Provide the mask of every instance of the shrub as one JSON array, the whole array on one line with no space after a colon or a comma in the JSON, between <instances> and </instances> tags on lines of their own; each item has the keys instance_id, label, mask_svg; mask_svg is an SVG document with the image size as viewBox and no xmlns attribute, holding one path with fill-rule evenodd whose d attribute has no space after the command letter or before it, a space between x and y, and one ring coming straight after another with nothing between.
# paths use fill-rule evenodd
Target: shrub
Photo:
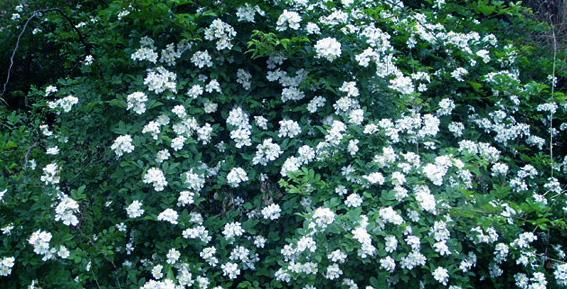
<instances>
[{"instance_id":1,"label":"shrub","mask_svg":"<svg viewBox=\"0 0 567 289\"><path fill-rule=\"evenodd\" d=\"M81 33L91 54L81 56L80 73L30 91L27 98L35 100L29 124L13 123L23 131L3 135L6 145L14 136L23 145L6 159L13 159L27 151L24 166L8 170L1 182L0 223L3 235L0 257L1 284L11 287L50 288L325 288L443 287L454 288L556 288L567 285L564 245L567 207L563 184L567 161L554 145L567 129L565 94L551 83L522 78L516 63L517 52L511 44L501 42L480 20L486 9L436 1L419 4L396 1L168 1L117 1L81 14ZM37 148L25 142L25 133L36 134ZM520 15L522 7L513 5L499 8Z\"/></svg>"}]
</instances>

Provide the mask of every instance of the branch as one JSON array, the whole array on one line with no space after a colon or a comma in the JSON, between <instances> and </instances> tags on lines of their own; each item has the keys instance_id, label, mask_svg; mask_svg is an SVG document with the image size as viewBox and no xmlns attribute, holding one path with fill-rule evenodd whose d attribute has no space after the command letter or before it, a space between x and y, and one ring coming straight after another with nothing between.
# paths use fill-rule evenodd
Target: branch
<instances>
[{"instance_id":1,"label":"branch","mask_svg":"<svg viewBox=\"0 0 567 289\"><path fill-rule=\"evenodd\" d=\"M26 30L28 25L32 19L40 16L44 13L51 12L56 12L62 16L70 25L77 34L80 42L81 42L85 49L86 55L91 54L91 44L86 41L83 35L80 31L75 25L72 20L68 15L64 13L62 9L58 8L49 8L47 9L37 10L33 12L31 16L27 19L24 25L17 38L17 41L14 49L12 52L10 59L10 63L7 74L6 81L4 82L2 91L0 94L0 100L6 104L4 105L8 105L7 101L2 98L7 90L7 86L9 82L11 75L12 70L14 63L14 58L17 51L19 47L21 38Z\"/></svg>"},{"instance_id":2,"label":"branch","mask_svg":"<svg viewBox=\"0 0 567 289\"><path fill-rule=\"evenodd\" d=\"M34 142L27 150L24 157L24 162L23 164L24 168L27 168L29 160L29 157L33 148L34 148L39 144L36 142Z\"/></svg>"},{"instance_id":3,"label":"branch","mask_svg":"<svg viewBox=\"0 0 567 289\"><path fill-rule=\"evenodd\" d=\"M62 9L58 8L52 8L44 10L44 12L51 12L53 11L58 13L70 24L73 29L77 34L79 38L79 40L83 45L85 48L86 55L92 54L91 53L91 44L87 42L86 41L79 29L77 28L73 22L70 17L65 14Z\"/></svg>"}]
</instances>

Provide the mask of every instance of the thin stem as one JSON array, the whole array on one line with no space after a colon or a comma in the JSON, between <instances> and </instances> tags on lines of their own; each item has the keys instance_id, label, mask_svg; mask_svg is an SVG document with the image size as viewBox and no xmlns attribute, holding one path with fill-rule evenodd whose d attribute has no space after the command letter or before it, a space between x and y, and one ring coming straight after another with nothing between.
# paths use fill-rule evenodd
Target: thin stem
<instances>
[{"instance_id":1,"label":"thin stem","mask_svg":"<svg viewBox=\"0 0 567 289\"><path fill-rule=\"evenodd\" d=\"M557 50L557 44L554 26L550 19L552 31L553 49L553 61L552 66L551 89L551 103L553 103L554 99L555 79L556 62ZM554 174L554 170L553 147L553 111L551 111L550 114L550 146L551 172L551 176L552 178Z\"/></svg>"}]
</instances>

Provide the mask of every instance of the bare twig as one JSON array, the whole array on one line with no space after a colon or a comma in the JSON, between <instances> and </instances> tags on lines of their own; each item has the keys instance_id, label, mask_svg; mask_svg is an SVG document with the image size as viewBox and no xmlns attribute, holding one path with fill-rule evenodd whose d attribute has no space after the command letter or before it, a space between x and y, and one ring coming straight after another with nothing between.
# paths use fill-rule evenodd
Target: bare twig
<instances>
[{"instance_id":1,"label":"bare twig","mask_svg":"<svg viewBox=\"0 0 567 289\"><path fill-rule=\"evenodd\" d=\"M40 12L36 11L26 20L26 21L19 34L17 38L16 44L15 47L12 52L10 59L10 63L7 74L6 80L3 85L3 89L1 94L0 92L0 101L1 99L7 106L8 104L1 96L4 96L5 93L10 79L11 75L12 68L14 64L14 58L17 51L18 50L21 38L24 33L25 32L28 25L32 19L40 15Z\"/></svg>"}]
</instances>

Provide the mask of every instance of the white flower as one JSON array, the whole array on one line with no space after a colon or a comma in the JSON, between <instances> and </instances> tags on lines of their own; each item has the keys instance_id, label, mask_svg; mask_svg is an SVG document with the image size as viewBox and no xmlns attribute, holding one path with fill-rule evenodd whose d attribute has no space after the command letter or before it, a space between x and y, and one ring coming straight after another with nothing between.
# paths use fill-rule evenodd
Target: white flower
<instances>
[{"instance_id":1,"label":"white flower","mask_svg":"<svg viewBox=\"0 0 567 289\"><path fill-rule=\"evenodd\" d=\"M276 160L283 152L280 147L277 143L273 143L271 138L269 138L264 140L262 144L258 144L256 147L257 151L252 161L253 164L260 164L266 166L268 162Z\"/></svg>"},{"instance_id":2,"label":"white flower","mask_svg":"<svg viewBox=\"0 0 567 289\"><path fill-rule=\"evenodd\" d=\"M165 187L165 186L169 185L163 173L159 168L154 167L149 169L148 169L143 178L143 183L150 184L154 185L153 186L155 191L163 191Z\"/></svg>"},{"instance_id":3,"label":"white flower","mask_svg":"<svg viewBox=\"0 0 567 289\"><path fill-rule=\"evenodd\" d=\"M152 277L159 280L160 279L163 277L163 273L162 272L163 266L158 264L159 265L154 266L151 271Z\"/></svg>"},{"instance_id":4,"label":"white flower","mask_svg":"<svg viewBox=\"0 0 567 289\"><path fill-rule=\"evenodd\" d=\"M317 52L316 58L324 58L331 62L333 61L341 55L341 44L337 40L333 38L328 37L317 41L315 46L316 54Z\"/></svg>"},{"instance_id":5,"label":"white flower","mask_svg":"<svg viewBox=\"0 0 567 289\"><path fill-rule=\"evenodd\" d=\"M381 259L380 258L379 264L380 262L380 268L381 268L389 272L393 272L395 269L396 263L395 265L395 260L389 256L386 257Z\"/></svg>"},{"instance_id":6,"label":"white flower","mask_svg":"<svg viewBox=\"0 0 567 289\"><path fill-rule=\"evenodd\" d=\"M146 110L146 108L145 103L146 103L148 99L146 94L142 92L136 92L129 94L127 97L127 110L132 110L136 113L139 114L143 114Z\"/></svg>"},{"instance_id":7,"label":"white flower","mask_svg":"<svg viewBox=\"0 0 567 289\"><path fill-rule=\"evenodd\" d=\"M246 90L250 90L251 86L251 82L252 76L249 72L243 69L238 69L237 72L237 83L241 84L244 89Z\"/></svg>"},{"instance_id":8,"label":"white flower","mask_svg":"<svg viewBox=\"0 0 567 289\"><path fill-rule=\"evenodd\" d=\"M166 209L159 214L157 218L158 221L165 221L175 225L178 224L178 213L174 210L169 208L167 209Z\"/></svg>"},{"instance_id":9,"label":"white flower","mask_svg":"<svg viewBox=\"0 0 567 289\"><path fill-rule=\"evenodd\" d=\"M212 59L207 50L203 50L205 51L198 51L192 56L191 61L193 64L199 68L208 67L212 67L213 64Z\"/></svg>"},{"instance_id":10,"label":"white flower","mask_svg":"<svg viewBox=\"0 0 567 289\"><path fill-rule=\"evenodd\" d=\"M33 233L32 234L28 240L28 243L32 245L34 248L34 252L39 255L44 255L44 261L52 258L52 255L49 249L52 236L52 234L48 232L40 230L38 230Z\"/></svg>"},{"instance_id":11,"label":"white flower","mask_svg":"<svg viewBox=\"0 0 567 289\"><path fill-rule=\"evenodd\" d=\"M342 271L339 267L338 264L333 264L329 266L328 265L327 270L325 276L326 279L333 280L338 279L343 272Z\"/></svg>"},{"instance_id":12,"label":"white flower","mask_svg":"<svg viewBox=\"0 0 567 289\"><path fill-rule=\"evenodd\" d=\"M429 189L425 186L419 186L414 189L415 191L415 197L418 203L422 209L429 212L434 214L436 211L436 201L434 196L430 193Z\"/></svg>"},{"instance_id":13,"label":"white flower","mask_svg":"<svg viewBox=\"0 0 567 289\"><path fill-rule=\"evenodd\" d=\"M423 172L428 179L434 184L438 186L442 185L443 181L443 177L444 177L447 171L447 168L445 167L434 164L428 164L423 167Z\"/></svg>"},{"instance_id":14,"label":"white flower","mask_svg":"<svg viewBox=\"0 0 567 289\"><path fill-rule=\"evenodd\" d=\"M167 263L172 265L176 263L180 257L181 255L179 251L173 248L169 250L166 256L167 258Z\"/></svg>"},{"instance_id":15,"label":"white flower","mask_svg":"<svg viewBox=\"0 0 567 289\"><path fill-rule=\"evenodd\" d=\"M529 248L529 244L537 240L537 237L534 233L530 232L524 232L519 235L511 244L513 247L520 248Z\"/></svg>"},{"instance_id":16,"label":"white flower","mask_svg":"<svg viewBox=\"0 0 567 289\"><path fill-rule=\"evenodd\" d=\"M239 167L238 167L231 169L227 176L227 180L228 184L232 187L237 187L241 184L240 183L248 181L248 177L246 171Z\"/></svg>"},{"instance_id":17,"label":"white flower","mask_svg":"<svg viewBox=\"0 0 567 289\"><path fill-rule=\"evenodd\" d=\"M261 116L255 116L254 119L255 122L258 127L264 130L268 129L267 128L268 121L265 117Z\"/></svg>"},{"instance_id":18,"label":"white flower","mask_svg":"<svg viewBox=\"0 0 567 289\"><path fill-rule=\"evenodd\" d=\"M203 87L201 85L195 84L188 90L187 94L189 97L194 99L200 96L204 93Z\"/></svg>"},{"instance_id":19,"label":"white flower","mask_svg":"<svg viewBox=\"0 0 567 289\"><path fill-rule=\"evenodd\" d=\"M161 57L159 61L169 66L173 66L176 64L176 60L181 57L182 53L187 49L191 46L184 43L181 43L177 44L177 48L175 43L169 43L165 48L161 50Z\"/></svg>"},{"instance_id":20,"label":"white flower","mask_svg":"<svg viewBox=\"0 0 567 289\"><path fill-rule=\"evenodd\" d=\"M58 91L58 88L52 85L50 85L46 87L45 92L45 96L49 96L50 94L55 93Z\"/></svg>"},{"instance_id":21,"label":"white flower","mask_svg":"<svg viewBox=\"0 0 567 289\"><path fill-rule=\"evenodd\" d=\"M264 248L267 240L262 236L259 235L254 237L254 245L258 248Z\"/></svg>"},{"instance_id":22,"label":"white flower","mask_svg":"<svg viewBox=\"0 0 567 289\"><path fill-rule=\"evenodd\" d=\"M436 136L439 131L439 126L440 122L438 118L430 114L425 114L422 118L423 124L424 124L420 131L418 132L418 136L422 138L429 136ZM443 156L441 157L436 158L436 162L438 165L438 159L441 158L446 158Z\"/></svg>"},{"instance_id":23,"label":"white flower","mask_svg":"<svg viewBox=\"0 0 567 289\"><path fill-rule=\"evenodd\" d=\"M240 273L240 269L239 269L237 264L235 263L229 262L221 265L221 269L223 270L223 276L228 276L229 279L233 279L237 278Z\"/></svg>"},{"instance_id":24,"label":"white flower","mask_svg":"<svg viewBox=\"0 0 567 289\"><path fill-rule=\"evenodd\" d=\"M395 236L389 235L385 237L385 248L386 252L391 253L395 251L397 249L398 241Z\"/></svg>"},{"instance_id":25,"label":"white flower","mask_svg":"<svg viewBox=\"0 0 567 289\"><path fill-rule=\"evenodd\" d=\"M290 120L281 120L279 123L280 127L278 135L280 137L286 137L293 138L301 133L301 129L299 125L296 121Z\"/></svg>"},{"instance_id":26,"label":"white flower","mask_svg":"<svg viewBox=\"0 0 567 289\"><path fill-rule=\"evenodd\" d=\"M299 170L301 163L301 162L298 158L294 157L289 157L284 163L282 166L280 173L281 175L285 177L286 176L291 172L295 172Z\"/></svg>"},{"instance_id":27,"label":"white flower","mask_svg":"<svg viewBox=\"0 0 567 289\"><path fill-rule=\"evenodd\" d=\"M309 102L307 106L307 110L311 113L313 113L317 112L319 108L324 107L324 106L326 102L326 98L325 98L321 96L316 96Z\"/></svg>"},{"instance_id":28,"label":"white flower","mask_svg":"<svg viewBox=\"0 0 567 289\"><path fill-rule=\"evenodd\" d=\"M7 189L2 190L4 191L0 191L0 203L4 197L4 196L7 191Z\"/></svg>"},{"instance_id":29,"label":"white flower","mask_svg":"<svg viewBox=\"0 0 567 289\"><path fill-rule=\"evenodd\" d=\"M380 217L387 223L391 223L397 225L401 225L404 221L402 217L391 207L380 208L379 213Z\"/></svg>"},{"instance_id":30,"label":"white flower","mask_svg":"<svg viewBox=\"0 0 567 289\"><path fill-rule=\"evenodd\" d=\"M219 258L215 257L216 252L216 248L214 247L205 247L207 248L203 248L199 255L202 258L211 266L216 266L218 263L218 259Z\"/></svg>"},{"instance_id":31,"label":"white flower","mask_svg":"<svg viewBox=\"0 0 567 289\"><path fill-rule=\"evenodd\" d=\"M64 259L67 259L70 255L70 251L64 246L60 246L58 252L57 250L57 254L60 258Z\"/></svg>"},{"instance_id":32,"label":"white flower","mask_svg":"<svg viewBox=\"0 0 567 289\"><path fill-rule=\"evenodd\" d=\"M70 95L61 99L55 100L57 101L52 101L48 102L48 107L52 109L60 109L64 112L69 112L72 108L72 106L78 103L78 98L74 96Z\"/></svg>"},{"instance_id":33,"label":"white flower","mask_svg":"<svg viewBox=\"0 0 567 289\"><path fill-rule=\"evenodd\" d=\"M189 205L194 203L194 201L195 193L194 193L190 191L182 191L181 193L180 191L180 196L178 198L177 206L184 206Z\"/></svg>"},{"instance_id":34,"label":"white flower","mask_svg":"<svg viewBox=\"0 0 567 289\"><path fill-rule=\"evenodd\" d=\"M456 137L461 137L465 128L463 124L460 122L451 122L448 126L448 130Z\"/></svg>"},{"instance_id":35,"label":"white flower","mask_svg":"<svg viewBox=\"0 0 567 289\"><path fill-rule=\"evenodd\" d=\"M281 210L279 205L277 204L272 204L266 207L261 210L261 213L264 219L269 220L275 220L279 218L280 216Z\"/></svg>"},{"instance_id":36,"label":"white flower","mask_svg":"<svg viewBox=\"0 0 567 289\"><path fill-rule=\"evenodd\" d=\"M554 271L554 276L556 281L558 285L563 286L567 286L567 263L563 263L557 265Z\"/></svg>"},{"instance_id":37,"label":"white flower","mask_svg":"<svg viewBox=\"0 0 567 289\"><path fill-rule=\"evenodd\" d=\"M345 80L339 89L339 91L343 92L347 94L347 97L358 97L359 95L359 91L356 85L356 82L352 81L350 82L346 82Z\"/></svg>"},{"instance_id":38,"label":"white flower","mask_svg":"<svg viewBox=\"0 0 567 289\"><path fill-rule=\"evenodd\" d=\"M168 150L166 149L165 149L158 151L158 153L156 155L156 161L157 163L161 163L166 160L171 156Z\"/></svg>"},{"instance_id":39,"label":"white flower","mask_svg":"<svg viewBox=\"0 0 567 289\"><path fill-rule=\"evenodd\" d=\"M14 228L13 224L11 223L1 228L0 229L1 233L8 236L11 235L11 232Z\"/></svg>"},{"instance_id":40,"label":"white flower","mask_svg":"<svg viewBox=\"0 0 567 289\"><path fill-rule=\"evenodd\" d=\"M412 81L410 77L406 77L400 74L396 76L396 78L390 80L390 84L389 86L390 88L399 92L403 94L410 94L416 91Z\"/></svg>"},{"instance_id":41,"label":"white flower","mask_svg":"<svg viewBox=\"0 0 567 289\"><path fill-rule=\"evenodd\" d=\"M117 14L117 19L120 20L125 17L129 15L132 12L130 11L125 9L121 11Z\"/></svg>"},{"instance_id":42,"label":"white flower","mask_svg":"<svg viewBox=\"0 0 567 289\"><path fill-rule=\"evenodd\" d=\"M55 163L50 163L43 168L43 174L40 179L43 182L47 185L53 184L54 185L58 184L60 180L59 175L59 169L57 164Z\"/></svg>"},{"instance_id":43,"label":"white flower","mask_svg":"<svg viewBox=\"0 0 567 289\"><path fill-rule=\"evenodd\" d=\"M130 135L123 135L118 137L117 137L111 147L111 148L115 153L117 157L121 157L124 153L131 153L134 149L135 148L133 144L132 143L132 139Z\"/></svg>"},{"instance_id":44,"label":"white flower","mask_svg":"<svg viewBox=\"0 0 567 289\"><path fill-rule=\"evenodd\" d=\"M463 78L464 75L465 77L468 73L468 72L465 68L461 67L460 67L451 72L451 76L456 79L456 80L461 82L464 81Z\"/></svg>"},{"instance_id":45,"label":"white flower","mask_svg":"<svg viewBox=\"0 0 567 289\"><path fill-rule=\"evenodd\" d=\"M235 142L235 147L237 148L241 148L244 146L249 146L252 144L250 138L251 132L249 129L245 128L243 129L238 129L231 131L230 136Z\"/></svg>"},{"instance_id":46,"label":"white flower","mask_svg":"<svg viewBox=\"0 0 567 289\"><path fill-rule=\"evenodd\" d=\"M276 28L277 31L283 31L287 30L288 27L294 30L298 30L300 28L301 16L296 12L292 11L284 10L282 14L279 17L276 23L277 27Z\"/></svg>"},{"instance_id":47,"label":"white flower","mask_svg":"<svg viewBox=\"0 0 567 289\"><path fill-rule=\"evenodd\" d=\"M425 265L427 259L424 255L417 251L411 251L407 256L402 258L400 267L404 269L406 269L410 270L418 266L421 266Z\"/></svg>"},{"instance_id":48,"label":"white flower","mask_svg":"<svg viewBox=\"0 0 567 289\"><path fill-rule=\"evenodd\" d=\"M486 63L490 62L490 55L488 50L483 49L476 52L476 55L480 57L484 63Z\"/></svg>"},{"instance_id":49,"label":"white flower","mask_svg":"<svg viewBox=\"0 0 567 289\"><path fill-rule=\"evenodd\" d=\"M447 98L443 98L439 103L439 108L436 113L437 113L437 116L441 116L450 115L455 107L455 104L453 100Z\"/></svg>"},{"instance_id":50,"label":"white flower","mask_svg":"<svg viewBox=\"0 0 567 289\"><path fill-rule=\"evenodd\" d=\"M165 68L161 66L156 68L149 71L147 76L144 80L144 85L147 85L149 90L157 94L159 94L167 90L172 91L170 92L177 93L176 82L177 75L176 74L165 69Z\"/></svg>"},{"instance_id":51,"label":"white flower","mask_svg":"<svg viewBox=\"0 0 567 289\"><path fill-rule=\"evenodd\" d=\"M313 221L315 225L319 228L324 229L329 225L333 223L335 218L335 213L331 210L328 208L320 207L315 210L313 214Z\"/></svg>"},{"instance_id":52,"label":"white flower","mask_svg":"<svg viewBox=\"0 0 567 289\"><path fill-rule=\"evenodd\" d=\"M261 10L259 6L258 5L252 6L246 2L245 6L241 6L237 8L236 16L238 17L238 21L241 22L249 22L254 23L255 21L254 17L257 12L260 16L265 16L265 12Z\"/></svg>"},{"instance_id":53,"label":"white flower","mask_svg":"<svg viewBox=\"0 0 567 289\"><path fill-rule=\"evenodd\" d=\"M218 109L218 104L210 101L209 100L205 100L205 103L203 104L204 108L204 111L209 114L212 113L216 112Z\"/></svg>"},{"instance_id":54,"label":"white flower","mask_svg":"<svg viewBox=\"0 0 567 289\"><path fill-rule=\"evenodd\" d=\"M345 201L345 205L348 207L358 207L362 205L363 200L361 196L355 193L351 194L350 194Z\"/></svg>"},{"instance_id":55,"label":"white flower","mask_svg":"<svg viewBox=\"0 0 567 289\"><path fill-rule=\"evenodd\" d=\"M234 107L229 113L228 117L226 121L227 124L238 128L247 128L250 126L249 123L249 116L246 112L245 113L241 107Z\"/></svg>"},{"instance_id":56,"label":"white flower","mask_svg":"<svg viewBox=\"0 0 567 289\"><path fill-rule=\"evenodd\" d=\"M182 232L182 236L187 239L200 239L202 242L207 243L212 239L209 235L209 232L202 226L196 226L198 227L186 229Z\"/></svg>"},{"instance_id":57,"label":"white flower","mask_svg":"<svg viewBox=\"0 0 567 289\"><path fill-rule=\"evenodd\" d=\"M146 60L152 63L157 63L158 55L159 54L155 52L153 47L141 47L133 53L131 55L131 59L135 61L142 61Z\"/></svg>"},{"instance_id":58,"label":"white flower","mask_svg":"<svg viewBox=\"0 0 567 289\"><path fill-rule=\"evenodd\" d=\"M15 264L15 257L5 257L0 259L0 276L8 276L11 274L12 270L12 268Z\"/></svg>"},{"instance_id":59,"label":"white flower","mask_svg":"<svg viewBox=\"0 0 567 289\"><path fill-rule=\"evenodd\" d=\"M364 176L363 177L371 184L376 184L383 185L385 181L385 180L382 174L378 172L375 172L368 175Z\"/></svg>"},{"instance_id":60,"label":"white flower","mask_svg":"<svg viewBox=\"0 0 567 289\"><path fill-rule=\"evenodd\" d=\"M212 126L208 123L206 123L206 124L200 127L197 131L197 137L199 141L201 141L202 144L207 144L210 142L212 135L213 130Z\"/></svg>"},{"instance_id":61,"label":"white flower","mask_svg":"<svg viewBox=\"0 0 567 289\"><path fill-rule=\"evenodd\" d=\"M40 124L40 129L42 133L42 135L46 136L47 137L52 136L53 134L53 132L49 130L49 126L44 124L42 124L41 126Z\"/></svg>"},{"instance_id":62,"label":"white flower","mask_svg":"<svg viewBox=\"0 0 567 289\"><path fill-rule=\"evenodd\" d=\"M318 25L312 22L308 22L306 26L306 30L307 34L311 34L316 35L321 33L321 31Z\"/></svg>"},{"instance_id":63,"label":"white flower","mask_svg":"<svg viewBox=\"0 0 567 289\"><path fill-rule=\"evenodd\" d=\"M434 279L440 283L444 284L442 285L447 285L448 279L449 277L447 269L441 267L437 267L432 274Z\"/></svg>"},{"instance_id":64,"label":"white flower","mask_svg":"<svg viewBox=\"0 0 567 289\"><path fill-rule=\"evenodd\" d=\"M144 214L144 210L142 207L142 202L138 201L139 200L135 200L126 208L126 212L129 218L136 218L141 216Z\"/></svg>"},{"instance_id":65,"label":"white flower","mask_svg":"<svg viewBox=\"0 0 567 289\"><path fill-rule=\"evenodd\" d=\"M182 105L176 105L171 111L178 117L182 119L186 118L187 116L186 110L184 106Z\"/></svg>"},{"instance_id":66,"label":"white flower","mask_svg":"<svg viewBox=\"0 0 567 289\"><path fill-rule=\"evenodd\" d=\"M244 232L245 231L241 228L241 224L238 222L231 222L233 223L229 223L225 224L222 234L226 237L224 238L230 239L238 236L242 236Z\"/></svg>"},{"instance_id":67,"label":"white flower","mask_svg":"<svg viewBox=\"0 0 567 289\"><path fill-rule=\"evenodd\" d=\"M196 192L198 192L203 188L205 183L205 179L203 175L193 172L193 168L191 170L185 173L185 181L187 185L188 188Z\"/></svg>"},{"instance_id":68,"label":"white flower","mask_svg":"<svg viewBox=\"0 0 567 289\"><path fill-rule=\"evenodd\" d=\"M46 149L46 154L49 155L55 155L59 154L59 150L60 151L58 147L56 146L54 147L50 147Z\"/></svg>"},{"instance_id":69,"label":"white flower","mask_svg":"<svg viewBox=\"0 0 567 289\"><path fill-rule=\"evenodd\" d=\"M361 225L350 232L353 234L353 238L358 241L361 245L361 247L358 251L358 256L364 259L370 256L374 256L377 250L372 244L371 238L366 229L367 223L367 217L363 215L363 220L361 221Z\"/></svg>"},{"instance_id":70,"label":"white flower","mask_svg":"<svg viewBox=\"0 0 567 289\"><path fill-rule=\"evenodd\" d=\"M305 98L305 93L297 87L293 86L290 87L282 88L282 92L281 97L282 102L286 102L292 100L300 100L304 98Z\"/></svg>"},{"instance_id":71,"label":"white flower","mask_svg":"<svg viewBox=\"0 0 567 289\"><path fill-rule=\"evenodd\" d=\"M347 258L347 255L342 251L338 249L328 254L327 257L330 261L341 264L345 262Z\"/></svg>"},{"instance_id":72,"label":"white flower","mask_svg":"<svg viewBox=\"0 0 567 289\"><path fill-rule=\"evenodd\" d=\"M142 130L143 135L144 134L149 133L155 141L156 139L157 141L160 131L160 126L158 122L154 121L150 121L150 122L146 124Z\"/></svg>"},{"instance_id":73,"label":"white flower","mask_svg":"<svg viewBox=\"0 0 567 289\"><path fill-rule=\"evenodd\" d=\"M75 226L79 223L78 219L75 214L79 213L79 206L77 202L65 195L55 209L55 221L62 221L65 225L69 226L70 225Z\"/></svg>"},{"instance_id":74,"label":"white flower","mask_svg":"<svg viewBox=\"0 0 567 289\"><path fill-rule=\"evenodd\" d=\"M205 39L210 41L217 40L216 45L217 50L231 49L234 46L231 42L234 37L236 36L237 32L233 27L219 19L215 19L208 28L205 29Z\"/></svg>"},{"instance_id":75,"label":"white flower","mask_svg":"<svg viewBox=\"0 0 567 289\"><path fill-rule=\"evenodd\" d=\"M172 139L171 143L171 147L174 151L178 151L182 149L186 140L187 139L183 136L179 136L173 139Z\"/></svg>"},{"instance_id":76,"label":"white flower","mask_svg":"<svg viewBox=\"0 0 567 289\"><path fill-rule=\"evenodd\" d=\"M442 256L449 255L451 255L451 253L446 243L446 241L438 241L440 242L436 242L433 246L434 250Z\"/></svg>"}]
</instances>

